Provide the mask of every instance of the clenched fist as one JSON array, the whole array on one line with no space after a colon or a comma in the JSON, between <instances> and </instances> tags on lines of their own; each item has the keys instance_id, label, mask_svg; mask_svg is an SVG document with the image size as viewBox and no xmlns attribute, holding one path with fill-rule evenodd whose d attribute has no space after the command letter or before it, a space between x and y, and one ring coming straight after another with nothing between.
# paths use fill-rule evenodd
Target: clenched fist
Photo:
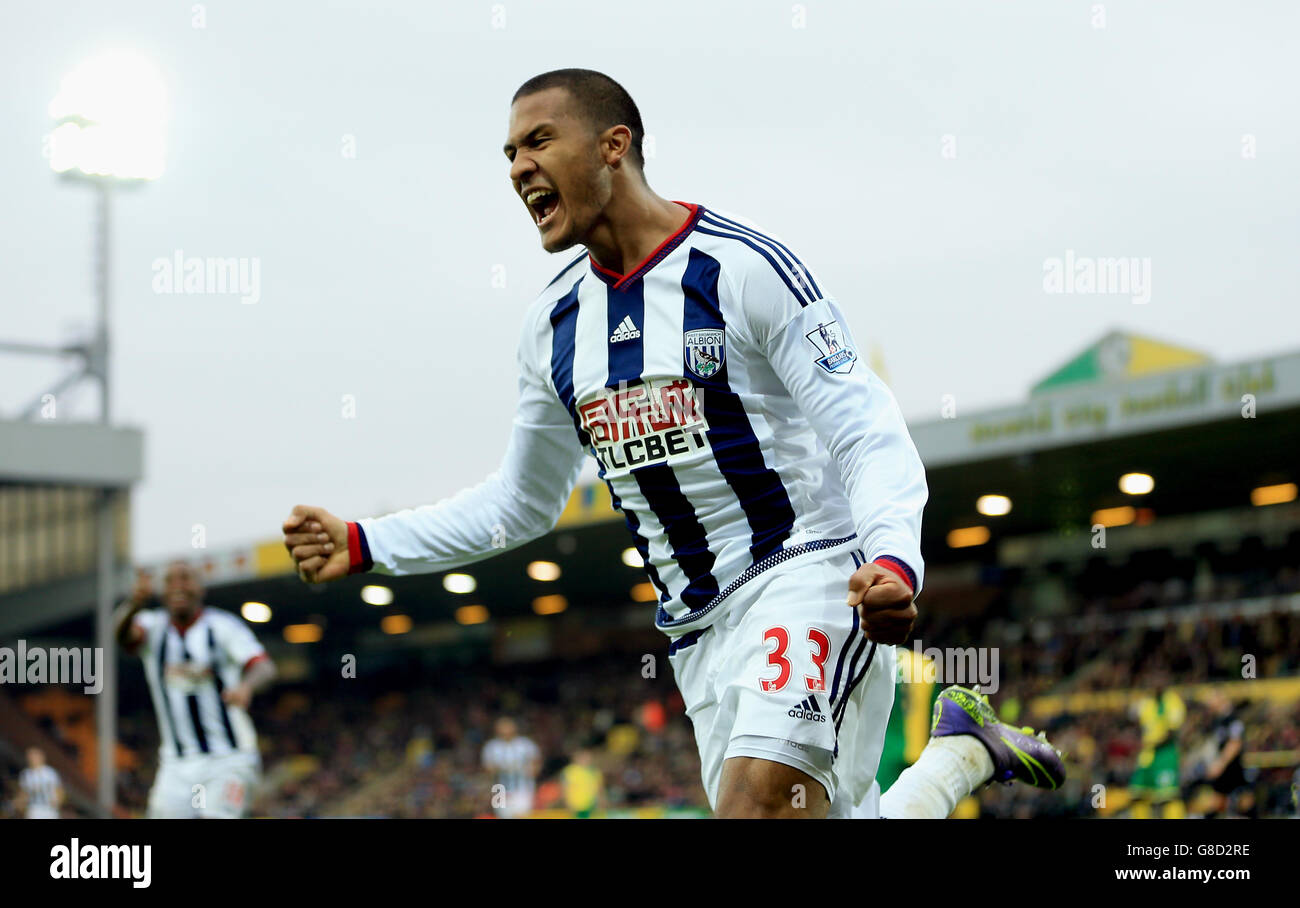
<instances>
[{"instance_id":1,"label":"clenched fist","mask_svg":"<svg viewBox=\"0 0 1300 908\"><path fill-rule=\"evenodd\" d=\"M313 583L336 580L348 575L350 567L347 532L347 523L322 508L297 505L283 524L285 545L296 565L299 577L306 582Z\"/></svg>"},{"instance_id":2,"label":"clenched fist","mask_svg":"<svg viewBox=\"0 0 1300 908\"><path fill-rule=\"evenodd\" d=\"M867 638L877 643L898 645L906 641L918 614L910 587L894 572L873 563L867 563L858 568L850 578L847 604L857 608L862 628Z\"/></svg>"}]
</instances>

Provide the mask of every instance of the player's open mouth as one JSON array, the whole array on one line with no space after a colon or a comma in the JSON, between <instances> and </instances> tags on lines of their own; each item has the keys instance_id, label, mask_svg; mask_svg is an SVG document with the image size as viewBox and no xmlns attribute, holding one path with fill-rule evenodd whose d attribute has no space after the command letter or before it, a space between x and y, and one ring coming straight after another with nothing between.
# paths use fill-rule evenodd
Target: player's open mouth
<instances>
[{"instance_id":1,"label":"player's open mouth","mask_svg":"<svg viewBox=\"0 0 1300 908\"><path fill-rule=\"evenodd\" d=\"M550 223L559 207L560 199L558 193L552 190L541 188L528 191L525 200L534 218L536 225L542 229Z\"/></svg>"}]
</instances>

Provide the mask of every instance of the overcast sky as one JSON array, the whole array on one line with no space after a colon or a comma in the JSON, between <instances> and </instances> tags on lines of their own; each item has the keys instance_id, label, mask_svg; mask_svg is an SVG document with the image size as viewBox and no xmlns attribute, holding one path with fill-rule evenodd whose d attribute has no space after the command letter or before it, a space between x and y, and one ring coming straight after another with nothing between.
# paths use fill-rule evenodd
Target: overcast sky
<instances>
[{"instance_id":1,"label":"overcast sky","mask_svg":"<svg viewBox=\"0 0 1300 908\"><path fill-rule=\"evenodd\" d=\"M54 178L41 154L50 101L66 71L97 51L131 47L155 61L168 84L167 171L158 182L119 197L114 235L113 398L115 421L146 431L146 477L133 496L133 548L142 560L187 551L195 522L215 548L272 538L293 503L318 503L349 519L436 500L484 477L500 459L513 411L517 323L528 302L575 253L547 256L510 184L502 146L511 93L532 74L572 65L602 70L621 82L637 102L653 145L647 177L659 194L749 216L795 249L844 307L860 343L882 349L889 382L911 424L938 418L942 395L955 394L960 413L1021 400L1032 383L1113 327L1183 344L1228 361L1300 347L1300 54L1300 5L1287 2L772 2L477 2L431 3L206 2L51 2L10 4L0 36L0 337L58 343L83 332L93 316L91 193ZM1135 305L1128 295L1046 294L1043 262L1066 255L1150 259L1150 303ZM154 261L183 255L256 259L261 297L154 293ZM0 409L8 417L57 378L60 367L0 356ZM96 394L88 390L59 400L58 419L92 418ZM354 395L356 418L343 418L344 395Z\"/></svg>"}]
</instances>

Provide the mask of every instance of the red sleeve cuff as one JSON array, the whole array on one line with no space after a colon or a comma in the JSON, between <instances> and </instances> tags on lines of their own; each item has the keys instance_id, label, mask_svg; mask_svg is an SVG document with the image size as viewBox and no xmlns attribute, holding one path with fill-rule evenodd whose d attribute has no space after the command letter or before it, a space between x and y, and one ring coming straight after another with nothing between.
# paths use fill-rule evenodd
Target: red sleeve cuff
<instances>
[{"instance_id":1,"label":"red sleeve cuff","mask_svg":"<svg viewBox=\"0 0 1300 908\"><path fill-rule=\"evenodd\" d=\"M348 522L347 526L348 534L348 546L350 563L349 574L363 573L369 571L373 566L373 562L370 556L369 547L364 532L356 522Z\"/></svg>"},{"instance_id":2,"label":"red sleeve cuff","mask_svg":"<svg viewBox=\"0 0 1300 908\"><path fill-rule=\"evenodd\" d=\"M242 669L242 673L246 674L249 669L255 664L269 659L268 653L264 652L256 654L246 661Z\"/></svg>"},{"instance_id":3,"label":"red sleeve cuff","mask_svg":"<svg viewBox=\"0 0 1300 908\"><path fill-rule=\"evenodd\" d=\"M915 592L916 584L915 576L910 567L900 560L891 556L880 556L872 562L897 574L907 585L910 591Z\"/></svg>"}]
</instances>

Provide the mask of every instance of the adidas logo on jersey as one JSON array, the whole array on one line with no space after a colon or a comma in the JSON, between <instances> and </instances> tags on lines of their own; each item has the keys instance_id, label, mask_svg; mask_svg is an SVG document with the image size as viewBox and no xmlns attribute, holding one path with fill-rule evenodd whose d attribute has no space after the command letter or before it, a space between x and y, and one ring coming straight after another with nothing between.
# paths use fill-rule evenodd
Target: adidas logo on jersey
<instances>
[{"instance_id":1,"label":"adidas logo on jersey","mask_svg":"<svg viewBox=\"0 0 1300 908\"><path fill-rule=\"evenodd\" d=\"M787 714L794 718L817 722L826 722L826 716L820 709L815 696L809 696L796 707L790 709Z\"/></svg>"},{"instance_id":2,"label":"adidas logo on jersey","mask_svg":"<svg viewBox=\"0 0 1300 908\"><path fill-rule=\"evenodd\" d=\"M614 343L641 337L641 331L635 326L629 314L620 323L610 337L610 342Z\"/></svg>"}]
</instances>

